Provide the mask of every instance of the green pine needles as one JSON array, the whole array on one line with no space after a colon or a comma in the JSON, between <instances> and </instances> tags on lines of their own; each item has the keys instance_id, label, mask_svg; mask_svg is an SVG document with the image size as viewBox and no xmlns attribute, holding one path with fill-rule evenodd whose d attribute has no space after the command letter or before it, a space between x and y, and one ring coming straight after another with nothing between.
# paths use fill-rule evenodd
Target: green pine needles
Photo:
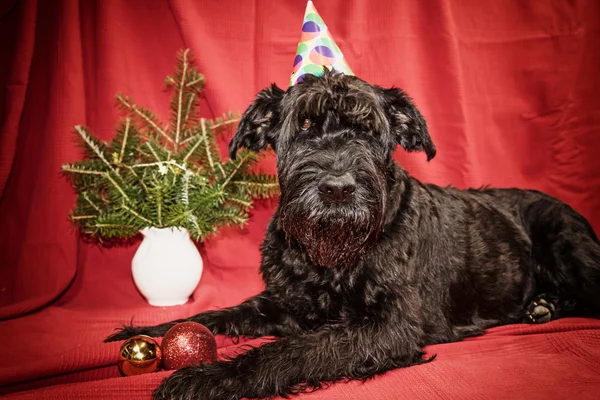
<instances>
[{"instance_id":1,"label":"green pine needles","mask_svg":"<svg viewBox=\"0 0 600 400\"><path fill-rule=\"evenodd\" d=\"M214 136L226 131L232 131L240 117L230 113L213 121L199 117L198 97L204 86L204 78L193 65L190 49L178 53L178 61L174 74L167 77L165 83L171 93L170 120L166 126L149 110L133 103L131 99L122 95L116 96L117 105L124 115L117 125L115 137L109 143L99 140L87 127L75 126L76 137L84 151L84 160L63 165L62 172L76 190L78 197L70 219L83 233L100 239L119 238L126 239L136 235L145 227L167 228L180 227L187 229L194 240L202 241L223 226L245 226L254 199L272 197L278 193L278 185L274 176L251 172L251 167L260 159L257 154L244 150L240 151L235 161L222 162Z\"/></svg>"}]
</instances>

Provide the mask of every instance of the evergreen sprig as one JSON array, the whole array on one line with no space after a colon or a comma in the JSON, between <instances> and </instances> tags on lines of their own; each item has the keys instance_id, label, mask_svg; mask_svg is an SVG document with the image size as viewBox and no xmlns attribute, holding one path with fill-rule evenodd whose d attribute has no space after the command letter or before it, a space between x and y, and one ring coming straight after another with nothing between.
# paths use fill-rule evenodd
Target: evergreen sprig
<instances>
[{"instance_id":1,"label":"evergreen sprig","mask_svg":"<svg viewBox=\"0 0 600 400\"><path fill-rule=\"evenodd\" d=\"M260 158L254 153L242 149L235 160L222 161L215 135L232 131L241 116L231 112L213 120L200 117L198 100L206 82L194 65L190 49L178 52L178 60L174 73L166 78L165 85L171 93L169 124L165 124L150 110L134 103L132 98L123 94L116 95L116 103L123 115L117 125L113 139L109 142L102 141L87 127L75 126L76 137L83 150L84 160L64 164L61 171L77 192L76 204L70 216L72 221L83 233L102 239L119 238L125 239L136 235L145 227L181 227L187 229L194 240L202 241L217 232L223 226L245 227L254 199L274 197L278 192L278 185L274 176L250 171Z\"/></svg>"}]
</instances>

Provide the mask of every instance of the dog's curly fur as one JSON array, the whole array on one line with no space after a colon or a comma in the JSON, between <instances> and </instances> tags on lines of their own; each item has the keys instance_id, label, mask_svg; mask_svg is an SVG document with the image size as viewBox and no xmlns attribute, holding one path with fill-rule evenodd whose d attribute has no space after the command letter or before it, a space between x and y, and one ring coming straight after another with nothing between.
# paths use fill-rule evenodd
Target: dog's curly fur
<instances>
[{"instance_id":1,"label":"dog's curly fur","mask_svg":"<svg viewBox=\"0 0 600 400\"><path fill-rule=\"evenodd\" d=\"M155 399L232 399L283 396L320 387L331 382L350 379L366 379L389 370L430 361L422 352L425 345L456 341L483 333L486 328L508 323L539 322L570 315L595 316L600 315L600 244L590 224L569 206L548 195L532 190L486 188L465 190L420 183L394 162L391 155L398 144L409 151L424 151L430 160L437 153L421 114L401 89L383 89L356 78L327 72L321 77L307 76L303 82L284 91L274 86L261 91L244 115L229 148L232 158L241 146L260 152L269 145L276 151L281 198L263 241L261 272L266 286L265 291L232 308L205 312L185 320L202 323L216 334L256 337L274 336L279 338L231 359L181 369L167 378L154 393ZM324 176L350 173L357 185L349 202L332 203L324 199L317 186ZM178 320L152 327L126 327L106 340L123 340L137 333L160 337Z\"/></svg>"}]
</instances>

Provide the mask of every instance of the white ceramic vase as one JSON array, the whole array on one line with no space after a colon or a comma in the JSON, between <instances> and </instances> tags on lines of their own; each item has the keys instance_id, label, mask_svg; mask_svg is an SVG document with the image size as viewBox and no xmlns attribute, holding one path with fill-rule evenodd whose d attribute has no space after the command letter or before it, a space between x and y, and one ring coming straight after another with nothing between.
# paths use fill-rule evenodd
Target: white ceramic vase
<instances>
[{"instance_id":1,"label":"white ceramic vase","mask_svg":"<svg viewBox=\"0 0 600 400\"><path fill-rule=\"evenodd\" d=\"M145 228L140 232L145 236L132 261L132 271L134 282L139 290L149 303L154 306L174 306L186 303L198 284L202 275L203 265L202 259L198 250L192 241L187 230L182 228L159 228L152 227Z\"/></svg>"}]
</instances>

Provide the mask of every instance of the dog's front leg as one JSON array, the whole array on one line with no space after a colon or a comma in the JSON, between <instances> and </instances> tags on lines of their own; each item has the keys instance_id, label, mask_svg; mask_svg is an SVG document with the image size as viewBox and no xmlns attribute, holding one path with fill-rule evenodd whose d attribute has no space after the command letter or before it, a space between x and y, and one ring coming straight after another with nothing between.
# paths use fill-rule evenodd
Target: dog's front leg
<instances>
[{"instance_id":1,"label":"dog's front leg","mask_svg":"<svg viewBox=\"0 0 600 400\"><path fill-rule=\"evenodd\" d=\"M231 360L184 368L172 374L153 393L155 400L214 400L231 400L245 398L267 398L292 394L311 388L318 388L327 383L345 379L365 379L392 369L425 362L421 348L417 344L417 339L398 326L382 326L373 325L361 327L331 326L299 336L289 337L254 348Z\"/></svg>"},{"instance_id":2,"label":"dog's front leg","mask_svg":"<svg viewBox=\"0 0 600 400\"><path fill-rule=\"evenodd\" d=\"M235 306L219 310L207 311L188 318L173 321L154 326L125 326L107 338L104 342L123 340L135 335L147 335L153 337L163 336L169 328L180 322L192 321L203 324L215 334L221 334L235 337L240 336L256 337L269 336L281 336L299 333L301 329L295 319L275 302L266 291Z\"/></svg>"}]
</instances>

